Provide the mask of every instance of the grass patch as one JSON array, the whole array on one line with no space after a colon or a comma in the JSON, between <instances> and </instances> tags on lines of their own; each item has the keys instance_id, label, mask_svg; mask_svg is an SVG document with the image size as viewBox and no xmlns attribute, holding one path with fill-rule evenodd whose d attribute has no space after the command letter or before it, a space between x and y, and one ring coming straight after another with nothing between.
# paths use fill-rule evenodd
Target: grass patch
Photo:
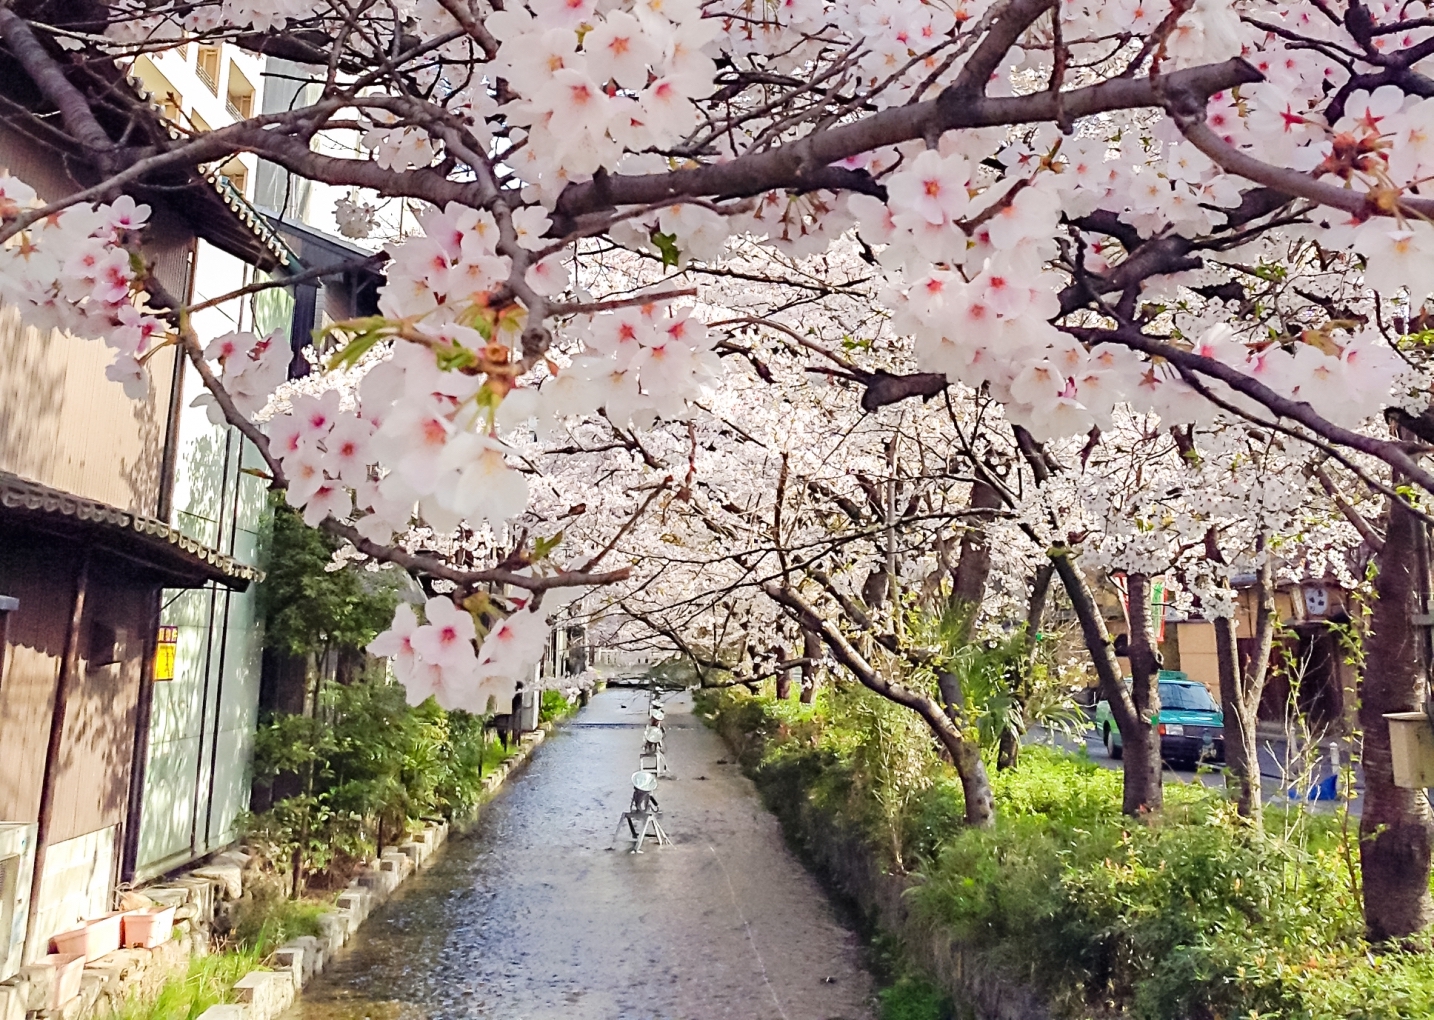
<instances>
[{"instance_id":1,"label":"grass patch","mask_svg":"<svg viewBox=\"0 0 1434 1020\"><path fill-rule=\"evenodd\" d=\"M233 1002L233 986L242 977L260 965L265 955L256 948L239 948L202 957L191 957L184 973L167 981L155 996L145 998L134 996L110 1014L110 1020L193 1020L211 1006Z\"/></svg>"},{"instance_id":2,"label":"grass patch","mask_svg":"<svg viewBox=\"0 0 1434 1020\"><path fill-rule=\"evenodd\" d=\"M318 919L332 908L328 903L309 899L299 900L276 899L272 902L241 911L232 934L239 947L251 948L262 957L295 938L306 936L318 936L322 934Z\"/></svg>"},{"instance_id":3,"label":"grass patch","mask_svg":"<svg viewBox=\"0 0 1434 1020\"><path fill-rule=\"evenodd\" d=\"M952 1014L948 998L937 988L919 976L904 976L894 984L878 993L881 1020L949 1020Z\"/></svg>"},{"instance_id":4,"label":"grass patch","mask_svg":"<svg viewBox=\"0 0 1434 1020\"><path fill-rule=\"evenodd\" d=\"M243 976L266 965L271 952L295 938L322 934L318 919L332 907L328 902L311 899L291 901L284 897L282 882L252 881L228 937L216 951L204 956L190 956L184 971L167 980L154 995L131 995L120 1008L113 1010L105 1020L194 1020L210 1006L234 1002L233 985Z\"/></svg>"}]
</instances>

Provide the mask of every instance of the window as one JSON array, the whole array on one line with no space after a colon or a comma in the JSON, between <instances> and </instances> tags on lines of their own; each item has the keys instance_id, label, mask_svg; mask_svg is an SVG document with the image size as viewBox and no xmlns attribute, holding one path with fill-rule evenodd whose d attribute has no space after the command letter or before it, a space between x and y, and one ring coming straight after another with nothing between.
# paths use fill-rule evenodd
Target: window
<instances>
[{"instance_id":1,"label":"window","mask_svg":"<svg viewBox=\"0 0 1434 1020\"><path fill-rule=\"evenodd\" d=\"M1160 683L1159 688L1160 705L1164 708L1190 711L1217 712L1219 709L1204 686L1199 684Z\"/></svg>"},{"instance_id":2,"label":"window","mask_svg":"<svg viewBox=\"0 0 1434 1020\"><path fill-rule=\"evenodd\" d=\"M218 46L199 46L196 67L196 74L212 93L218 95L218 83L220 68L220 50Z\"/></svg>"},{"instance_id":3,"label":"window","mask_svg":"<svg viewBox=\"0 0 1434 1020\"><path fill-rule=\"evenodd\" d=\"M255 88L231 61L229 68L226 107L229 113L237 119L246 119L252 115Z\"/></svg>"},{"instance_id":4,"label":"window","mask_svg":"<svg viewBox=\"0 0 1434 1020\"><path fill-rule=\"evenodd\" d=\"M189 119L192 129L196 134L209 132L211 128L207 121L197 112L191 112Z\"/></svg>"}]
</instances>

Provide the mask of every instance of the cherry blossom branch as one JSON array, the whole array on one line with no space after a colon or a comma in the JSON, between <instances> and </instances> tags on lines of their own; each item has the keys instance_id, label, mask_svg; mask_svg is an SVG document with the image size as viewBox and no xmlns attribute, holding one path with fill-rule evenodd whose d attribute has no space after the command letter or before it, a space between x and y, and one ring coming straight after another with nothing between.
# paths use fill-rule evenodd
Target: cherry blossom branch
<instances>
[{"instance_id":1,"label":"cherry blossom branch","mask_svg":"<svg viewBox=\"0 0 1434 1020\"><path fill-rule=\"evenodd\" d=\"M670 474L657 485L639 507L605 545L579 568L579 572L585 573L590 571L617 546L621 540L638 522L645 514L652 503L668 489L673 480Z\"/></svg>"},{"instance_id":2,"label":"cherry blossom branch","mask_svg":"<svg viewBox=\"0 0 1434 1020\"><path fill-rule=\"evenodd\" d=\"M1338 446L1370 455L1403 473L1428 491L1434 494L1434 473L1423 467L1408 451L1407 444L1367 436L1334 424L1325 419L1307 402L1284 397L1261 382L1233 367L1130 329L1082 331L1066 326L1069 332L1098 334L1102 339L1168 361L1183 373L1187 371L1218 380L1237 392L1252 399L1277 415L1299 423L1316 435Z\"/></svg>"},{"instance_id":3,"label":"cherry blossom branch","mask_svg":"<svg viewBox=\"0 0 1434 1020\"><path fill-rule=\"evenodd\" d=\"M684 288L665 291L642 293L626 298L602 300L590 302L552 303L548 309L548 315L556 317L610 311L630 307L656 304L683 297L695 297L698 293L697 288Z\"/></svg>"},{"instance_id":4,"label":"cherry blossom branch","mask_svg":"<svg viewBox=\"0 0 1434 1020\"><path fill-rule=\"evenodd\" d=\"M1167 95L1204 96L1264 78L1245 60L1238 59L1186 69L1151 79L1114 79L1053 95L1049 91L1009 98L992 98L949 86L937 99L886 110L854 122L819 130L788 144L691 169L644 175L604 175L599 179L565 186L554 213L555 231L568 232L563 223L580 215L621 206L659 203L683 196L743 197L781 188L802 189L815 173L841 160L886 146L939 135L955 129L1049 121L1062 112L1073 120L1115 110L1164 106ZM1031 0L1031 21L1046 9L1047 0Z\"/></svg>"},{"instance_id":5,"label":"cherry blossom branch","mask_svg":"<svg viewBox=\"0 0 1434 1020\"><path fill-rule=\"evenodd\" d=\"M188 307L187 311L191 314L253 294L276 288L288 288L320 278L363 269L376 269L384 264L390 257L387 252L380 251L370 256L334 263L286 276L282 275L256 282Z\"/></svg>"},{"instance_id":6,"label":"cherry blossom branch","mask_svg":"<svg viewBox=\"0 0 1434 1020\"><path fill-rule=\"evenodd\" d=\"M1185 137L1214 162L1227 171L1290 196L1305 198L1325 206L1346 211L1361 219L1377 216L1413 215L1425 219L1434 218L1434 200L1407 197L1392 190L1378 189L1362 192L1319 181L1307 174L1266 163L1231 146L1205 124L1203 99L1198 114L1191 111L1190 97L1184 97L1171 112Z\"/></svg>"},{"instance_id":7,"label":"cherry blossom branch","mask_svg":"<svg viewBox=\"0 0 1434 1020\"><path fill-rule=\"evenodd\" d=\"M549 575L528 575L501 568L492 568L474 571L455 568L436 558L373 542L363 537L356 528L329 517L320 524L323 530L350 543L360 552L374 559L391 563L415 574L422 573L463 586L496 583L522 588L535 593L566 587L607 585L625 580L631 576L631 567L593 574L585 570L563 571Z\"/></svg>"},{"instance_id":8,"label":"cherry blossom branch","mask_svg":"<svg viewBox=\"0 0 1434 1020\"><path fill-rule=\"evenodd\" d=\"M1345 519L1355 528L1371 551L1377 554L1383 549L1384 539L1368 520L1338 490L1333 480L1323 466L1317 465L1310 469L1311 476L1318 482Z\"/></svg>"},{"instance_id":9,"label":"cherry blossom branch","mask_svg":"<svg viewBox=\"0 0 1434 1020\"><path fill-rule=\"evenodd\" d=\"M589 572L595 560L576 571L561 571L554 575L532 576L498 568L475 571L458 569L435 557L411 553L398 547L376 543L363 537L355 527L331 517L325 517L319 526L324 532L347 541L358 550L373 559L394 564L412 573L423 573L462 585L497 583L520 587L535 593L561 587L611 584L629 578L631 568L598 573ZM197 337L188 324L188 312L156 281L151 279L147 285L156 302L181 310L172 314L178 326L180 345L229 423L251 442L270 470L272 489L285 489L288 483L281 462L272 452L267 438L259 427L240 412L227 390L206 362Z\"/></svg>"}]
</instances>

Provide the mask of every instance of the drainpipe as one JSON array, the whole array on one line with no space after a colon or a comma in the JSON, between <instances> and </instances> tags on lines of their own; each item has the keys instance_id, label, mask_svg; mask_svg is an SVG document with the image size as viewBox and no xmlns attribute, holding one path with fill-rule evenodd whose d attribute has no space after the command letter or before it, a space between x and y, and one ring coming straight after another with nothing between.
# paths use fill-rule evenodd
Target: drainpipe
<instances>
[{"instance_id":1,"label":"drainpipe","mask_svg":"<svg viewBox=\"0 0 1434 1020\"><path fill-rule=\"evenodd\" d=\"M200 839L199 820L203 774L206 757L204 739L207 731L211 699L211 688L214 683L214 630L218 612L219 586L211 581L208 588L210 596L207 618L204 678L204 688L199 717L200 722L199 749L197 756L191 814L190 853L195 856L200 855L199 844ZM229 499L230 464L233 437L238 432L226 426L224 455L220 485L215 545L222 548L225 512ZM214 692L216 725L214 739L217 740L218 696L222 691L222 674L224 649L227 635L220 633L219 690ZM208 805L206 805L205 828L205 841L208 834ZM226 591L225 596L226 621L228 600ZM209 787L212 791L212 771ZM213 750L211 746L211 763L213 759Z\"/></svg>"},{"instance_id":2,"label":"drainpipe","mask_svg":"<svg viewBox=\"0 0 1434 1020\"><path fill-rule=\"evenodd\" d=\"M54 806L55 789L64 734L64 727L69 695L79 668L81 633L87 594L91 556L91 545L86 541L76 572L71 616L66 634L64 649L53 705L37 823L36 854L30 898L26 959L33 959L37 954L35 945L44 873Z\"/></svg>"}]
</instances>

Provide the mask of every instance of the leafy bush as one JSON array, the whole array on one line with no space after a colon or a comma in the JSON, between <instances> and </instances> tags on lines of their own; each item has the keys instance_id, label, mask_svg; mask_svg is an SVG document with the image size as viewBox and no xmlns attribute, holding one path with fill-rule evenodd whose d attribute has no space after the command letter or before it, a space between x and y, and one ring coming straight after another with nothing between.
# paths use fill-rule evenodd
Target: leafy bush
<instances>
[{"instance_id":1,"label":"leafy bush","mask_svg":"<svg viewBox=\"0 0 1434 1020\"><path fill-rule=\"evenodd\" d=\"M561 690L546 690L541 693L539 709L539 718L541 723L546 723L564 716L573 710L573 705L569 703L567 696Z\"/></svg>"},{"instance_id":2,"label":"leafy bush","mask_svg":"<svg viewBox=\"0 0 1434 1020\"><path fill-rule=\"evenodd\" d=\"M1265 830L1255 830L1237 816L1221 791L1193 783L1168 785L1164 813L1145 823L1121 815L1121 775L1082 758L1043 747L1026 747L1018 767L993 775L997 822L989 831L962 827L961 787L948 767L933 765L934 778L905 809L903 854L924 879L907 894L913 912L1018 981L1038 987L1061 1016L1126 1015L1146 1020L1214 1020L1218 1018L1409 1020L1434 1016L1434 952L1372 954L1365 941L1357 885L1349 863L1357 852L1340 816L1267 808ZM739 726L764 735L747 757L768 799L812 805L867 833L874 853L890 857L888 834L877 824L882 810L858 750L878 732L856 733L860 715L818 711L798 739L772 699L725 691L705 702L725 733ZM916 993L893 989L888 999L903 1004Z\"/></svg>"},{"instance_id":3,"label":"leafy bush","mask_svg":"<svg viewBox=\"0 0 1434 1020\"><path fill-rule=\"evenodd\" d=\"M482 719L464 712L446 712L431 699L416 707L408 706L402 686L379 680L346 685L329 682L321 688L319 711L313 717L274 713L259 725L253 766L257 785L270 787L284 777L299 789L248 821L247 834L280 869L297 869L298 876L327 869L344 860L360 858L399 840L410 825L425 817L466 815L481 795L480 772L505 756L484 733ZM296 894L302 880L293 883Z\"/></svg>"},{"instance_id":4,"label":"leafy bush","mask_svg":"<svg viewBox=\"0 0 1434 1020\"><path fill-rule=\"evenodd\" d=\"M945 997L936 987L916 977L904 976L894 984L878 993L881 1020L946 1020L951 1014Z\"/></svg>"}]
</instances>

